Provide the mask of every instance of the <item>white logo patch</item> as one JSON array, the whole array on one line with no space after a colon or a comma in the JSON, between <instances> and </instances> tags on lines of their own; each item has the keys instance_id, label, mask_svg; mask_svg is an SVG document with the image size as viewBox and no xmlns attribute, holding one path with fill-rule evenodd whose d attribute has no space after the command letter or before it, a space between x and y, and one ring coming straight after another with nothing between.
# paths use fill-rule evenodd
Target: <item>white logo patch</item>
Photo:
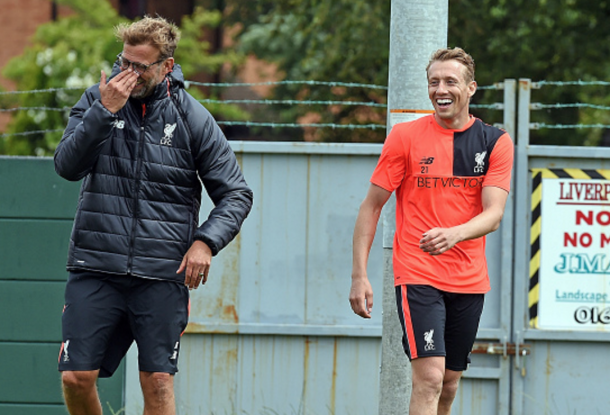
<instances>
[{"instance_id":1,"label":"white logo patch","mask_svg":"<svg viewBox=\"0 0 610 415\"><path fill-rule=\"evenodd\" d=\"M172 144L173 133L176 127L176 123L172 124L166 124L164 128L164 132L165 136L161 139L160 144L163 145L171 146Z\"/></svg>"},{"instance_id":2,"label":"white logo patch","mask_svg":"<svg viewBox=\"0 0 610 415\"><path fill-rule=\"evenodd\" d=\"M434 328L429 331L424 333L424 340L426 341L426 345L424 345L424 350L427 351L435 350L434 339L433 341Z\"/></svg>"},{"instance_id":3,"label":"white logo patch","mask_svg":"<svg viewBox=\"0 0 610 415\"><path fill-rule=\"evenodd\" d=\"M125 123L125 121L121 120L115 120L114 125L117 129L124 129Z\"/></svg>"},{"instance_id":4,"label":"white logo patch","mask_svg":"<svg viewBox=\"0 0 610 415\"><path fill-rule=\"evenodd\" d=\"M68 347L70 343L70 340L66 340L66 341L64 344L64 348L63 352L64 356L63 357L63 361L66 362L70 361L69 355L68 352Z\"/></svg>"},{"instance_id":5,"label":"white logo patch","mask_svg":"<svg viewBox=\"0 0 610 415\"><path fill-rule=\"evenodd\" d=\"M475 154L475 161L477 164L474 168L474 172L477 173L483 173L484 171L484 160L487 152L485 150L484 152L478 153Z\"/></svg>"},{"instance_id":6,"label":"white logo patch","mask_svg":"<svg viewBox=\"0 0 610 415\"><path fill-rule=\"evenodd\" d=\"M175 360L177 359L179 344L179 342L176 342L172 356L171 355L170 360Z\"/></svg>"}]
</instances>

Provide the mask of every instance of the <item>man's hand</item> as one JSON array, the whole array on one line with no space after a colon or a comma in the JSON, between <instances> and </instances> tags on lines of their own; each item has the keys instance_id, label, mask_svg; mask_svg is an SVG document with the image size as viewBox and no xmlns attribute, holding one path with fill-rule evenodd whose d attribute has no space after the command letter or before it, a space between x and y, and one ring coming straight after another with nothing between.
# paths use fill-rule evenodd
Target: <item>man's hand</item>
<instances>
[{"instance_id":1,"label":"man's hand","mask_svg":"<svg viewBox=\"0 0 610 415\"><path fill-rule=\"evenodd\" d=\"M121 72L107 83L106 80L106 75L104 71L101 71L101 79L99 87L101 98L101 102L104 107L114 114L124 107L132 91L136 85L139 75L131 70L127 70Z\"/></svg>"},{"instance_id":2,"label":"man's hand","mask_svg":"<svg viewBox=\"0 0 610 415\"><path fill-rule=\"evenodd\" d=\"M431 229L422 235L419 246L423 251L432 255L438 255L443 253L452 248L457 243L461 241L458 229L454 228L435 228Z\"/></svg>"},{"instance_id":3,"label":"man's hand","mask_svg":"<svg viewBox=\"0 0 610 415\"><path fill-rule=\"evenodd\" d=\"M349 298L352 310L358 315L364 318L371 318L371 314L373 305L373 291L368 278L364 277L354 278L353 277Z\"/></svg>"},{"instance_id":4,"label":"man's hand","mask_svg":"<svg viewBox=\"0 0 610 415\"><path fill-rule=\"evenodd\" d=\"M177 271L178 274L186 270L185 275L185 285L190 289L196 289L200 284L203 285L206 283L211 263L212 253L209 247L204 242L196 240L192 245L185 255L179 269Z\"/></svg>"}]
</instances>

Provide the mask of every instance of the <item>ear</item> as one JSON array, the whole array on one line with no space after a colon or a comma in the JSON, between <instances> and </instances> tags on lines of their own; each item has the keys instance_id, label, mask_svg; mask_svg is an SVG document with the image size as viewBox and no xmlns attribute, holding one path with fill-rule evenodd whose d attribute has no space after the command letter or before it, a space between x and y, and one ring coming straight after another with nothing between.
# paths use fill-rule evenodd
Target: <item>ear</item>
<instances>
[{"instance_id":1,"label":"ear","mask_svg":"<svg viewBox=\"0 0 610 415\"><path fill-rule=\"evenodd\" d=\"M167 58L163 63L163 69L164 75L166 75L172 71L175 62L173 57L169 57L171 58Z\"/></svg>"},{"instance_id":2,"label":"ear","mask_svg":"<svg viewBox=\"0 0 610 415\"><path fill-rule=\"evenodd\" d=\"M478 86L475 80L469 83L468 90L469 98L470 98L476 93L477 87Z\"/></svg>"}]
</instances>

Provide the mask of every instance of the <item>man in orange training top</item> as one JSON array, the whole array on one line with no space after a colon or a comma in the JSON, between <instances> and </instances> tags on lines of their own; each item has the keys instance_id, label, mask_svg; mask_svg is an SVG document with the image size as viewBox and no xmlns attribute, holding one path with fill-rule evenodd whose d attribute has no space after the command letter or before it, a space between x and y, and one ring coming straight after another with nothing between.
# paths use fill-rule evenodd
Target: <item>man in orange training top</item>
<instances>
[{"instance_id":1,"label":"man in orange training top","mask_svg":"<svg viewBox=\"0 0 610 415\"><path fill-rule=\"evenodd\" d=\"M412 391L409 415L449 415L462 372L467 367L483 307L484 295L490 288L485 255L485 235L498 229L509 192L513 159L513 143L506 132L486 124L469 114L469 102L478 87L474 79L474 60L463 49L439 49L433 54L427 67L428 93L435 110L434 114L394 126L385 142L367 194L360 208L353 236L353 264L350 303L354 312L364 318L370 318L373 304L373 295L366 269L369 254L382 208L392 193L396 192L396 230L393 249L393 263L398 311L403 333L403 347L412 364Z\"/></svg>"}]
</instances>

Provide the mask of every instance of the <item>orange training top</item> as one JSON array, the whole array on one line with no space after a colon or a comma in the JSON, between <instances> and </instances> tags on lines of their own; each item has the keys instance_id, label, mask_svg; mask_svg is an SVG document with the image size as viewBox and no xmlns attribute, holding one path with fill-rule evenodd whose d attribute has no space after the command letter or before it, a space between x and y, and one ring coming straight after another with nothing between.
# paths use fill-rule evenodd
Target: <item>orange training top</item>
<instances>
[{"instance_id":1,"label":"orange training top","mask_svg":"<svg viewBox=\"0 0 610 415\"><path fill-rule=\"evenodd\" d=\"M507 133L472 117L464 128L459 130L445 129L439 125L432 114L411 122L395 124L386 140L378 163L370 182L390 192L396 191L396 230L393 249L393 261L395 285L410 284L426 284L447 292L468 293L486 293L490 288L485 252L485 237L461 242L442 254L434 256L424 252L419 247L419 242L425 232L435 227L450 227L463 224L482 212L481 192L484 186L494 186L509 191L513 161L514 146Z\"/></svg>"}]
</instances>

